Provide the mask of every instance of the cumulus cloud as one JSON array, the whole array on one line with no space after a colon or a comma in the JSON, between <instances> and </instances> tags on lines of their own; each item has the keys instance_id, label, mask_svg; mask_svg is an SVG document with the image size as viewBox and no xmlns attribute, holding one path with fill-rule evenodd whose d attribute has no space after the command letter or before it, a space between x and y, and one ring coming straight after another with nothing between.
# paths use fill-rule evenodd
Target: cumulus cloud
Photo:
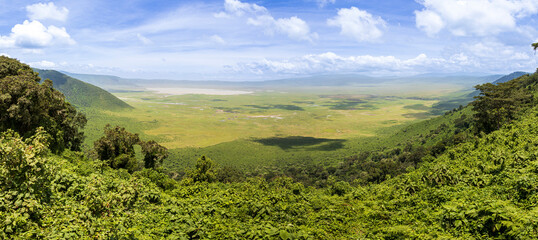
<instances>
[{"instance_id":1,"label":"cumulus cloud","mask_svg":"<svg viewBox=\"0 0 538 240\"><path fill-rule=\"evenodd\" d=\"M262 15L255 18L249 18L247 22L250 25L264 27L264 32L268 35L274 35L275 33L286 34L290 39L297 40L302 40L311 42L318 37L317 33L311 33L308 24L303 20L295 16L295 17L274 19L271 15Z\"/></svg>"},{"instance_id":2,"label":"cumulus cloud","mask_svg":"<svg viewBox=\"0 0 538 240\"><path fill-rule=\"evenodd\" d=\"M496 60L496 62L500 62L500 60L517 62L518 61L529 61L532 57L526 52L516 50L513 46L507 46L499 42L493 41L484 41L476 43L468 44L463 44L463 49L471 54L476 57L481 59L484 63L490 64ZM502 67L500 63L498 67Z\"/></svg>"},{"instance_id":3,"label":"cumulus cloud","mask_svg":"<svg viewBox=\"0 0 538 240\"><path fill-rule=\"evenodd\" d=\"M415 68L422 68L425 66L440 66L448 61L438 58L428 58L425 54L421 54L414 58L406 59L402 59L392 56L373 56L369 55L353 56L344 57L331 52L326 53L306 55L302 57L288 60L277 61L265 59L256 62L246 63L241 63L235 66L229 66L228 68L234 71L245 71L256 74L314 74L330 73L359 72L394 71L395 72L412 70Z\"/></svg>"},{"instance_id":4,"label":"cumulus cloud","mask_svg":"<svg viewBox=\"0 0 538 240\"><path fill-rule=\"evenodd\" d=\"M265 7L254 4L240 2L239 0L225 0L224 6L226 11L215 14L215 17L228 17L233 16L240 17L244 15L249 16L247 20L247 24L259 27L263 29L265 34L270 35L279 34L283 34L294 40L311 42L319 37L316 33L311 33L309 26L305 21L295 16L288 18L281 18L275 19Z\"/></svg>"},{"instance_id":5,"label":"cumulus cloud","mask_svg":"<svg viewBox=\"0 0 538 240\"><path fill-rule=\"evenodd\" d=\"M516 28L518 19L538 13L538 1L534 0L422 0L418 2L424 6L424 9L415 12L416 20L416 26L430 36L434 36L444 29L457 36L467 36L471 35L478 36L482 36L493 35Z\"/></svg>"},{"instance_id":6,"label":"cumulus cloud","mask_svg":"<svg viewBox=\"0 0 538 240\"><path fill-rule=\"evenodd\" d=\"M10 57L11 56L5 53L0 53L0 56Z\"/></svg>"},{"instance_id":7,"label":"cumulus cloud","mask_svg":"<svg viewBox=\"0 0 538 240\"><path fill-rule=\"evenodd\" d=\"M31 21L25 20L22 24L18 24L13 27L9 36L0 36L0 47L7 48L17 47L34 49L37 48L43 48L58 45L73 45L75 42L66 31L66 29L57 27L52 25L46 28L43 24L36 20Z\"/></svg>"},{"instance_id":8,"label":"cumulus cloud","mask_svg":"<svg viewBox=\"0 0 538 240\"><path fill-rule=\"evenodd\" d=\"M225 10L225 12L220 13L223 14L231 14L237 16L243 16L245 13L250 14L256 14L260 13L264 14L268 14L268 10L264 7L254 4L244 3L238 0L225 0L224 4Z\"/></svg>"},{"instance_id":9,"label":"cumulus cloud","mask_svg":"<svg viewBox=\"0 0 538 240\"><path fill-rule=\"evenodd\" d=\"M264 59L257 61L237 64L232 66L226 66L226 69L232 72L262 75L297 75L339 73L395 74L408 73L408 74L434 72L493 72L512 71L516 69L529 69L537 62L531 61L531 57L527 52L518 51L512 47L494 42L480 42L472 44L463 44L459 50L441 57L430 57L425 54L420 54L415 57L404 59L393 56L374 56L370 55L348 56L343 56L330 52L319 54L311 54L291 59L277 60Z\"/></svg>"},{"instance_id":10,"label":"cumulus cloud","mask_svg":"<svg viewBox=\"0 0 538 240\"><path fill-rule=\"evenodd\" d=\"M45 69L49 68L53 68L57 66L58 65L53 62L49 62L51 61L42 60L44 61L34 62L27 63L32 67L39 68L45 68Z\"/></svg>"},{"instance_id":11,"label":"cumulus cloud","mask_svg":"<svg viewBox=\"0 0 538 240\"><path fill-rule=\"evenodd\" d=\"M60 8L56 6L53 2L46 3L48 4L43 3L39 3L31 5L26 6L27 13L30 20L49 20L66 21L69 11L68 9L64 7Z\"/></svg>"},{"instance_id":12,"label":"cumulus cloud","mask_svg":"<svg viewBox=\"0 0 538 240\"><path fill-rule=\"evenodd\" d=\"M348 9L344 8L339 10L337 16L326 21L329 26L341 27L341 35L343 35L354 39L360 42L365 41L373 41L380 38L383 34L382 27L383 29L386 25L385 21L380 17L376 17L372 15L366 11L361 10L355 7L352 7Z\"/></svg>"},{"instance_id":13,"label":"cumulus cloud","mask_svg":"<svg viewBox=\"0 0 538 240\"><path fill-rule=\"evenodd\" d=\"M31 20L26 20L21 24L17 24L11 29L11 33L8 35L0 35L0 48L21 48L34 51L39 53L39 49L55 46L73 45L75 42L67 32L65 28L52 25L47 27L40 22L40 20L52 20L65 21L69 12L67 8L58 8L51 1L47 4L41 3L26 6L28 16Z\"/></svg>"},{"instance_id":14,"label":"cumulus cloud","mask_svg":"<svg viewBox=\"0 0 538 240\"><path fill-rule=\"evenodd\" d=\"M329 4L334 4L335 2L335 0L317 0L317 3L320 8L322 8Z\"/></svg>"},{"instance_id":15,"label":"cumulus cloud","mask_svg":"<svg viewBox=\"0 0 538 240\"><path fill-rule=\"evenodd\" d=\"M439 32L445 27L445 23L441 17L442 16L440 16L434 12L430 11L421 11L419 12L415 12L416 16L416 26L428 34L428 36L432 37Z\"/></svg>"}]
</instances>

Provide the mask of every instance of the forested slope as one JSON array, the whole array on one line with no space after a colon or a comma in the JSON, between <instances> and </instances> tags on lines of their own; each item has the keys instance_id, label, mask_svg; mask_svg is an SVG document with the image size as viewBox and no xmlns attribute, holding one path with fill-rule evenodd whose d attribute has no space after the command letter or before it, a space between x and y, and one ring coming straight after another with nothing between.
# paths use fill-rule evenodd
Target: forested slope
<instances>
[{"instance_id":1,"label":"forested slope","mask_svg":"<svg viewBox=\"0 0 538 240\"><path fill-rule=\"evenodd\" d=\"M96 86L84 82L54 70L40 70L36 69L42 79L48 79L52 80L54 88L65 94L66 100L78 107L89 108L94 108L102 110L113 110L128 109L132 107L108 92Z\"/></svg>"}]
</instances>

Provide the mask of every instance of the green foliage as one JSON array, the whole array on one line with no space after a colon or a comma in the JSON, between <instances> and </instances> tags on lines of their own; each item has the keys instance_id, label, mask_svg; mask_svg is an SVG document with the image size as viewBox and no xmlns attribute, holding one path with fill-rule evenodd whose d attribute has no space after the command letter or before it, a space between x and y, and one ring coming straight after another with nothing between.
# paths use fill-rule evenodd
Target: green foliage
<instances>
[{"instance_id":1,"label":"green foliage","mask_svg":"<svg viewBox=\"0 0 538 240\"><path fill-rule=\"evenodd\" d=\"M534 101L534 97L531 91L528 87L530 83L525 80L530 77L521 77L507 82L496 84L498 85L488 83L474 87L480 91L480 95L475 97L477 99L472 103L475 113L475 125L478 132L482 131L486 133L499 129L503 125L515 119L517 113L521 111L521 109L527 107Z\"/></svg>"},{"instance_id":2,"label":"green foliage","mask_svg":"<svg viewBox=\"0 0 538 240\"><path fill-rule=\"evenodd\" d=\"M121 154L111 159L110 160L110 167L114 168L115 169L126 169L130 172L132 172L137 169L138 165L138 163L137 159L133 156L129 154Z\"/></svg>"},{"instance_id":3,"label":"green foliage","mask_svg":"<svg viewBox=\"0 0 538 240\"><path fill-rule=\"evenodd\" d=\"M94 143L94 150L98 156L99 160L107 161L110 166L114 168L120 168L133 165L132 162L136 161L135 154L134 145L139 143L140 141L138 134L133 134L128 132L123 128L117 126L113 128L109 125L107 125L104 130L105 135L95 142Z\"/></svg>"},{"instance_id":4,"label":"green foliage","mask_svg":"<svg viewBox=\"0 0 538 240\"><path fill-rule=\"evenodd\" d=\"M538 49L538 43L532 43L532 45L531 45L535 51Z\"/></svg>"},{"instance_id":5,"label":"green foliage","mask_svg":"<svg viewBox=\"0 0 538 240\"><path fill-rule=\"evenodd\" d=\"M179 183L172 180L163 173L152 169L146 169L131 174L124 169L104 168L80 154L68 152L61 156L43 156L17 158L30 149L29 145L15 136L1 138L2 153L11 151L9 156L0 159L22 159L42 162L29 172L43 177L21 179L31 185L9 185L10 191L2 191L0 214L0 233L2 238L111 239L381 239L537 239L538 170L538 108L533 107L496 131L475 137L471 136L444 141L444 150L422 158L421 164L409 165L403 173L381 172L384 182L358 185L343 181L337 176L355 175L354 168L360 161L344 163L342 168L321 168L321 175L326 174L326 187L318 189L304 185L286 177L272 177L270 182L262 178L248 178L241 182L222 183L214 181L219 174L213 162L205 157L199 159L191 177ZM390 165L401 161L411 163L418 159L413 153L419 154L438 145L439 139L468 133L469 109L463 109L428 123L432 124L428 134L414 138L425 142L421 145L407 144L362 156L356 158ZM40 182L37 191L27 191L37 178ZM2 165L2 170L19 171L14 164L10 167ZM413 134L415 126L410 126L405 134ZM25 199L38 199L26 206ZM30 207L26 208L12 208L17 204ZM12 191L24 193L11 196Z\"/></svg>"},{"instance_id":6,"label":"green foliage","mask_svg":"<svg viewBox=\"0 0 538 240\"><path fill-rule=\"evenodd\" d=\"M144 156L144 164L145 168L155 168L159 167L164 159L168 157L167 149L156 142L152 140L145 142L140 140L138 134L134 134L127 131L124 128L117 126L113 128L109 125L106 125L104 129L104 136L94 142L94 151L97 155L98 159L105 161L109 166L115 169L123 168L132 172L138 169L138 163L135 154L134 145L140 145Z\"/></svg>"},{"instance_id":7,"label":"green foliage","mask_svg":"<svg viewBox=\"0 0 538 240\"><path fill-rule=\"evenodd\" d=\"M66 149L79 150L84 138L83 134L80 130L86 125L86 119L85 115L78 113L72 105L65 101L64 95L58 91L54 89L51 80L46 80L40 85L41 80L38 76L29 66L18 61L4 56L0 56L0 113L0 131L5 131L11 129L17 132L24 137L29 137L33 135L38 127L43 127L52 137L50 144L50 149L55 152L60 152Z\"/></svg>"},{"instance_id":8,"label":"green foliage","mask_svg":"<svg viewBox=\"0 0 538 240\"><path fill-rule=\"evenodd\" d=\"M137 177L150 179L153 183L165 191L170 190L176 189L178 186L178 182L172 179L167 175L159 171L153 169L149 169L147 168L140 171L134 172L133 176Z\"/></svg>"},{"instance_id":9,"label":"green foliage","mask_svg":"<svg viewBox=\"0 0 538 240\"><path fill-rule=\"evenodd\" d=\"M35 136L23 140L16 132L8 131L0 134L0 180L0 226L0 238L6 239L12 234L23 234L30 229L39 226L43 213L43 204L50 200L50 176L52 175L51 166L47 164L49 162L44 157L48 151L48 140L50 136L45 133L42 128L38 128Z\"/></svg>"},{"instance_id":10,"label":"green foliage","mask_svg":"<svg viewBox=\"0 0 538 240\"><path fill-rule=\"evenodd\" d=\"M145 168L155 168L158 166L162 165L164 159L168 158L168 153L167 148L164 147L160 145L156 142L152 140L145 142L141 142L140 144L142 148L142 152L144 155L144 164Z\"/></svg>"},{"instance_id":11,"label":"green foliage","mask_svg":"<svg viewBox=\"0 0 538 240\"><path fill-rule=\"evenodd\" d=\"M188 176L193 179L194 182L212 182L215 180L216 176L216 169L215 164L211 159L204 156L201 156L197 161L195 167Z\"/></svg>"},{"instance_id":12,"label":"green foliage","mask_svg":"<svg viewBox=\"0 0 538 240\"><path fill-rule=\"evenodd\" d=\"M95 144L102 161L91 161L81 153L67 151L61 156L49 154L47 148L48 135L39 127L35 136L23 139L12 129L0 135L0 238L5 239L538 239L538 124L538 107L527 101L529 94L536 94L537 73L519 78L499 87L485 86L477 111L491 110L503 123L494 123L491 129L474 135L470 128L484 119L471 117L473 113L470 107L461 108L434 119L405 127L390 139L379 140L373 144L383 143L384 148L363 152L341 162L338 166L322 165L295 166L274 174L266 173L265 177L242 178L240 182L228 181L237 177L229 168L218 168L212 160L203 156L199 158L194 169L180 182L173 181L160 169L145 169L131 173L127 169L134 167L134 144L145 144L142 151L156 163L167 151L155 143L141 143L137 136L119 127L105 127L105 136ZM304 182L315 182L316 188L297 182L309 178ZM509 91L512 96L498 91ZM287 174L294 178L280 177Z\"/></svg>"}]
</instances>

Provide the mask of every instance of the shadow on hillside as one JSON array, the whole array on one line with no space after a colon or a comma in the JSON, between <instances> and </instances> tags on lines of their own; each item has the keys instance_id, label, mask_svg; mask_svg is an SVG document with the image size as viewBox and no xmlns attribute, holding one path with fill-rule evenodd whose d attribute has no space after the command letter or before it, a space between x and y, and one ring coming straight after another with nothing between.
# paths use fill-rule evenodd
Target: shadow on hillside
<instances>
[{"instance_id":1,"label":"shadow on hillside","mask_svg":"<svg viewBox=\"0 0 538 240\"><path fill-rule=\"evenodd\" d=\"M432 117L432 114L429 112L420 112L416 113L407 113L402 115L407 118L422 119L427 119Z\"/></svg>"},{"instance_id":2,"label":"shadow on hillside","mask_svg":"<svg viewBox=\"0 0 538 240\"><path fill-rule=\"evenodd\" d=\"M243 105L245 106L260 109L266 109L264 110L271 109L278 109L285 110L300 111L304 111L304 109L302 107L294 105L268 105L264 106L256 105Z\"/></svg>"},{"instance_id":3,"label":"shadow on hillside","mask_svg":"<svg viewBox=\"0 0 538 240\"><path fill-rule=\"evenodd\" d=\"M379 108L367 102L368 101L358 100L349 101L351 100L345 100L343 101L333 102L323 105L324 106L328 107L333 110L375 110Z\"/></svg>"},{"instance_id":4,"label":"shadow on hillside","mask_svg":"<svg viewBox=\"0 0 538 240\"><path fill-rule=\"evenodd\" d=\"M333 139L319 138L299 136L291 136L287 137L274 137L254 140L252 141L257 142L267 146L277 146L284 150L297 149L302 149L310 151L332 151L343 148L346 140L340 139Z\"/></svg>"}]
</instances>

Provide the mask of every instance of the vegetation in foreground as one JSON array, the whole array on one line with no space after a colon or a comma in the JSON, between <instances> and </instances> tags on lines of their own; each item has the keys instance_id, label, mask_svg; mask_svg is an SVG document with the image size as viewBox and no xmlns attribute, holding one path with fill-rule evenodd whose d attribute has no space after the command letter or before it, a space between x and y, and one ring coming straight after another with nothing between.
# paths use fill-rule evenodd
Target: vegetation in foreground
<instances>
[{"instance_id":1,"label":"vegetation in foreground","mask_svg":"<svg viewBox=\"0 0 538 240\"><path fill-rule=\"evenodd\" d=\"M218 181L219 171L208 158L200 158L194 169L188 171L180 181L174 181L157 169L143 167L132 173L120 166L112 167L106 157L91 160L82 153L66 150L59 154L52 154L48 146L63 135L51 134L36 126L33 136L23 136L15 130L5 131L0 137L0 238L99 239L150 239L161 238L184 239L414 239L534 239L538 238L538 191L536 187L538 179L538 125L538 109L534 100L537 90L538 72L504 83L480 86L481 94L470 106L441 117L454 116L455 120L427 136L415 136L423 140L424 156L408 158L415 146L391 154L371 153L367 157L373 164L405 159L417 160L416 164L406 168L406 173L384 177L383 182L340 181L338 175L328 175L325 188L314 188L287 177L278 177L269 181L262 178L250 178L238 182L224 183ZM123 129L109 128L102 142L111 143L127 135L125 142L137 143L137 137L126 133L116 136ZM340 171L352 173L354 168L362 166L361 158ZM117 153L132 156L130 145L124 145L126 150ZM2 77L0 83L8 83L12 78ZM358 172L371 173L359 167ZM155 151L156 156L163 151Z\"/></svg>"}]
</instances>

